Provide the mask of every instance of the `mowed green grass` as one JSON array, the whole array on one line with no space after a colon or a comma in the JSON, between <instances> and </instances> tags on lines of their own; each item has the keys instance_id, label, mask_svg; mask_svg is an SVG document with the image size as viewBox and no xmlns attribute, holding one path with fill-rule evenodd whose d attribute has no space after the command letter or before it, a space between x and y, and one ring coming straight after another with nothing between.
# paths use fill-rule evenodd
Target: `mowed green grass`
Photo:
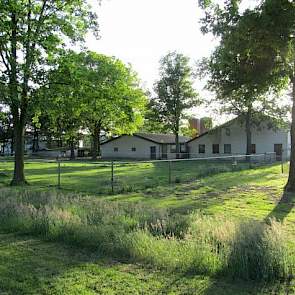
<instances>
[{"instance_id":1,"label":"mowed green grass","mask_svg":"<svg viewBox=\"0 0 295 295\"><path fill-rule=\"evenodd\" d=\"M96 294L183 294L212 295L247 295L294 294L294 287L284 284L256 284L252 282L232 281L219 280L205 276L188 276L181 274L163 272L136 264L118 262L102 257L96 252L91 253L79 249L66 246L56 243L46 243L35 238L27 237L18 237L11 234L1 234L0 239L0 294L14 295L33 294L85 295Z\"/></svg>"},{"instance_id":2,"label":"mowed green grass","mask_svg":"<svg viewBox=\"0 0 295 295\"><path fill-rule=\"evenodd\" d=\"M180 161L171 163L171 173L169 173L169 162L140 162L128 163L114 162L114 178L113 185L114 191L118 193L143 190L160 186L166 186L170 183L180 183L194 181L206 176L222 172L249 168L249 164L238 160L237 166L233 167L231 161L202 160L200 161ZM61 189L66 190L96 194L104 194L112 192L112 168L110 162L79 162L63 161L60 170ZM37 187L56 187L58 184L58 165L54 160L50 162L31 161L26 160L25 165L25 171L26 177L30 184ZM13 173L13 161L0 161L0 187L8 185Z\"/></svg>"},{"instance_id":3,"label":"mowed green grass","mask_svg":"<svg viewBox=\"0 0 295 295\"><path fill-rule=\"evenodd\" d=\"M126 263L114 261L100 256L100 253L92 253L55 243L49 243L33 238L1 234L0 239L0 294L173 294L235 295L252 294L295 294L294 285L258 285L251 282L237 282L203 276L190 276L175 274L144 267L139 264ZM92 192L93 196L111 201L136 202L158 207L167 207L176 212L186 214L191 211L200 210L206 214L215 215L222 214L226 216L233 217L262 220L269 217L273 217L286 223L291 235L295 234L295 196L282 194L287 178L287 164L283 175L279 163L275 165L240 171L221 173L210 176L197 178L193 181L155 186L135 191L111 195ZM28 167L37 174L27 176L32 185L29 189L43 190L54 189L47 187L48 175L35 163ZM81 191L91 183L87 177L81 179L77 176L74 190ZM1 181L3 186L9 183L7 179ZM56 179L53 173L52 180ZM7 167L6 172L11 168Z\"/></svg>"}]
</instances>

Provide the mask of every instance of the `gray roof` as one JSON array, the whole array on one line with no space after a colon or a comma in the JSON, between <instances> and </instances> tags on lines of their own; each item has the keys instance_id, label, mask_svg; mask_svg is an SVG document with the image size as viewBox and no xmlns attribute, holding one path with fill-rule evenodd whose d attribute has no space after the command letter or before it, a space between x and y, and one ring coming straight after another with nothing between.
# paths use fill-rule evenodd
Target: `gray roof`
<instances>
[{"instance_id":1,"label":"gray roof","mask_svg":"<svg viewBox=\"0 0 295 295\"><path fill-rule=\"evenodd\" d=\"M136 133L133 135L152 141L158 143L162 143L171 144L175 143L175 135L173 134L162 134L144 133ZM179 136L179 143L183 143L187 142L190 138L185 136Z\"/></svg>"},{"instance_id":2,"label":"gray roof","mask_svg":"<svg viewBox=\"0 0 295 295\"><path fill-rule=\"evenodd\" d=\"M162 134L144 133L134 133L133 136L147 140L155 143L162 144L174 144L175 142L175 135L173 134ZM179 143L186 143L190 138L185 136L179 136ZM101 143L102 145L117 139L125 135L120 135L122 136L114 137L106 141Z\"/></svg>"}]
</instances>

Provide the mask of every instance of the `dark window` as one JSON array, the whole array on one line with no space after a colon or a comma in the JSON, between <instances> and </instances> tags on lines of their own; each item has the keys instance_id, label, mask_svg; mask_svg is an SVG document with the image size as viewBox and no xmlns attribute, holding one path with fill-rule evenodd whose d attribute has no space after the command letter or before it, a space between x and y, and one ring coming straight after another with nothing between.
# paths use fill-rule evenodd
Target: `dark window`
<instances>
[{"instance_id":1,"label":"dark window","mask_svg":"<svg viewBox=\"0 0 295 295\"><path fill-rule=\"evenodd\" d=\"M199 153L201 154L205 153L205 144L199 144Z\"/></svg>"},{"instance_id":2,"label":"dark window","mask_svg":"<svg viewBox=\"0 0 295 295\"><path fill-rule=\"evenodd\" d=\"M171 145L170 148L170 152L172 153L176 153L176 145L174 144L175 145Z\"/></svg>"},{"instance_id":3,"label":"dark window","mask_svg":"<svg viewBox=\"0 0 295 295\"><path fill-rule=\"evenodd\" d=\"M114 147L114 152L118 152L118 147Z\"/></svg>"},{"instance_id":4,"label":"dark window","mask_svg":"<svg viewBox=\"0 0 295 295\"><path fill-rule=\"evenodd\" d=\"M226 135L229 136L230 136L230 128L226 128Z\"/></svg>"},{"instance_id":5,"label":"dark window","mask_svg":"<svg viewBox=\"0 0 295 295\"><path fill-rule=\"evenodd\" d=\"M256 154L256 144L251 144L251 154Z\"/></svg>"},{"instance_id":6,"label":"dark window","mask_svg":"<svg viewBox=\"0 0 295 295\"><path fill-rule=\"evenodd\" d=\"M137 151L136 150L135 146L134 148L133 146L131 150L133 151L131 152L133 152Z\"/></svg>"},{"instance_id":7,"label":"dark window","mask_svg":"<svg viewBox=\"0 0 295 295\"><path fill-rule=\"evenodd\" d=\"M181 153L185 153L186 151L186 145L184 144L180 144L180 151Z\"/></svg>"},{"instance_id":8,"label":"dark window","mask_svg":"<svg viewBox=\"0 0 295 295\"><path fill-rule=\"evenodd\" d=\"M224 144L224 154L231 154L231 144Z\"/></svg>"},{"instance_id":9,"label":"dark window","mask_svg":"<svg viewBox=\"0 0 295 295\"><path fill-rule=\"evenodd\" d=\"M213 144L212 146L212 150L213 154L218 154L219 152L219 144Z\"/></svg>"}]
</instances>

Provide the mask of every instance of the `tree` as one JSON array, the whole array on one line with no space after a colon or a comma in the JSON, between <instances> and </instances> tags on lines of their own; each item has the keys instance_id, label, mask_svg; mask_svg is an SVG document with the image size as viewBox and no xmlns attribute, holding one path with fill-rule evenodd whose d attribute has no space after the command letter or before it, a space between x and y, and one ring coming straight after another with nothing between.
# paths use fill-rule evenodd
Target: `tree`
<instances>
[{"instance_id":1,"label":"tree","mask_svg":"<svg viewBox=\"0 0 295 295\"><path fill-rule=\"evenodd\" d=\"M162 123L168 130L172 131L175 136L176 152L178 158L180 149L179 142L179 136L181 120L185 118L185 111L200 103L200 99L193 87L192 70L189 64L189 58L181 54L174 52L169 53L160 60L160 79L154 85L156 96L154 100L154 106L156 110L157 117L157 121Z\"/></svg>"},{"instance_id":2,"label":"tree","mask_svg":"<svg viewBox=\"0 0 295 295\"><path fill-rule=\"evenodd\" d=\"M92 13L90 8L86 0L73 0L69 1L55 0L24 0L20 1L14 0L2 1L0 5L0 26L1 30L0 39L0 56L1 64L0 81L9 90L7 95L4 99L4 103L9 106L13 118L15 145L15 164L12 185L20 185L26 183L24 172L24 138L25 128L28 118L28 111L30 107L31 96L33 89L38 88L40 84L41 77L47 69L47 61L57 54L59 49L66 44L66 40L73 42L83 41L83 37L88 30L92 29L97 33L97 28L96 15Z\"/></svg>"},{"instance_id":3,"label":"tree","mask_svg":"<svg viewBox=\"0 0 295 295\"><path fill-rule=\"evenodd\" d=\"M82 58L84 59L83 66L84 72L87 79L85 82L83 105L84 120L85 126L91 133L93 143L92 158L95 159L100 155L100 135L102 130L112 134L130 134L136 131L143 123L143 115L146 103L146 97L143 91L140 87L137 76L130 66L126 66L118 59L93 52L88 52Z\"/></svg>"},{"instance_id":4,"label":"tree","mask_svg":"<svg viewBox=\"0 0 295 295\"><path fill-rule=\"evenodd\" d=\"M141 132L156 133L165 133L169 132L169 128L160 121L159 120L159 115L158 111L157 106L155 103L155 100L151 98L148 102L144 118L144 122L141 128L140 129Z\"/></svg>"},{"instance_id":5,"label":"tree","mask_svg":"<svg viewBox=\"0 0 295 295\"><path fill-rule=\"evenodd\" d=\"M261 22L261 15L256 9L252 10L247 10L241 13L238 5L239 1L225 1L224 9L217 5L209 4L209 10L206 10L206 17L203 22L203 31L206 32L210 31L221 39L220 44L208 60L204 60L201 65L202 74L207 74L209 78L207 84L208 88L216 93L216 99L222 103L222 111L228 112L239 116L245 124L245 129L247 141L246 148L246 154L251 154L251 127L258 124L262 119L258 117L267 115L271 117L282 116L286 113L286 108L279 107L279 100L276 94L281 90L284 84L285 80L280 71L271 71L281 61L277 59L276 50L270 43Z\"/></svg>"},{"instance_id":6,"label":"tree","mask_svg":"<svg viewBox=\"0 0 295 295\"><path fill-rule=\"evenodd\" d=\"M73 144L79 133L79 128L84 128L88 129L92 137L92 156L95 160L100 153L100 136L102 131L118 134L135 132L142 123L142 115L145 107L146 99L144 93L139 86L139 82L136 75L131 68L126 66L118 59L93 52L86 52L76 53L72 51L68 51L57 61L58 67L49 75L49 87L46 87L45 93L50 99L51 103L51 107L48 111L52 121L59 121L58 126L68 138L71 144L71 149L73 152Z\"/></svg>"}]
</instances>

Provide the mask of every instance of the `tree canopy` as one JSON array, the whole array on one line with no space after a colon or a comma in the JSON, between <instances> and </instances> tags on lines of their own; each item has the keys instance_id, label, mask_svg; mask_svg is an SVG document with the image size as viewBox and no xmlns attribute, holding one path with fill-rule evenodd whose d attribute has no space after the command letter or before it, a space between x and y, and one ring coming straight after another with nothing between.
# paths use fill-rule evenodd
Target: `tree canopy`
<instances>
[{"instance_id":1,"label":"tree canopy","mask_svg":"<svg viewBox=\"0 0 295 295\"><path fill-rule=\"evenodd\" d=\"M222 8L220 4L216 4L206 1L202 2L206 12L206 16L203 20L203 31L212 33L220 38L220 44L215 50L209 59L203 61L200 68L203 75L207 73L208 79L207 87L216 93L216 99L220 101L222 105L222 111L228 112L238 115L242 118L246 125L247 143L246 150L247 154L251 154L251 125L256 124L261 121L258 117L267 115L271 117L282 117L286 115L286 107L279 104L279 91L285 87L287 82L286 78L282 73L285 67L281 67L282 60L277 54L278 49L272 43L266 30L266 24L259 7L252 10L248 9L242 12L239 8L239 1L225 1Z\"/></svg>"},{"instance_id":2,"label":"tree canopy","mask_svg":"<svg viewBox=\"0 0 295 295\"><path fill-rule=\"evenodd\" d=\"M200 104L200 99L193 87L193 83L192 70L189 64L189 58L177 52L170 52L160 60L160 79L155 83L154 87L156 95L153 101L153 109L155 112L156 116L154 116L156 120L165 126L166 129L169 130L175 134L176 152L179 153L179 144L178 137L181 125L181 120L186 117L185 111Z\"/></svg>"},{"instance_id":3,"label":"tree canopy","mask_svg":"<svg viewBox=\"0 0 295 295\"><path fill-rule=\"evenodd\" d=\"M62 132L69 135L70 139L74 140L78 133L78 129L86 129L90 132L93 142L92 155L95 159L100 152L100 135L102 131L112 134L129 134L134 132L142 123L146 100L145 94L140 87L138 78L130 66L124 65L120 60L90 51L86 52L76 53L72 51L68 51L55 62L59 66L49 74L48 86L44 88L45 94L49 99L50 107L49 111L49 116L54 124L61 127Z\"/></svg>"},{"instance_id":4,"label":"tree canopy","mask_svg":"<svg viewBox=\"0 0 295 295\"><path fill-rule=\"evenodd\" d=\"M0 83L5 91L5 95L2 94L0 98L2 102L9 106L13 119L15 138L15 162L14 175L12 183L16 185L26 183L24 173L24 136L25 128L31 103L32 92L42 84L42 76L48 69L48 61L58 54L60 49L70 43L74 43L82 41L87 31L92 30L96 35L98 31L97 18L86 0L73 0L69 1L55 0L23 0L21 1L15 0L0 2L0 25L1 29L0 40Z\"/></svg>"}]
</instances>

